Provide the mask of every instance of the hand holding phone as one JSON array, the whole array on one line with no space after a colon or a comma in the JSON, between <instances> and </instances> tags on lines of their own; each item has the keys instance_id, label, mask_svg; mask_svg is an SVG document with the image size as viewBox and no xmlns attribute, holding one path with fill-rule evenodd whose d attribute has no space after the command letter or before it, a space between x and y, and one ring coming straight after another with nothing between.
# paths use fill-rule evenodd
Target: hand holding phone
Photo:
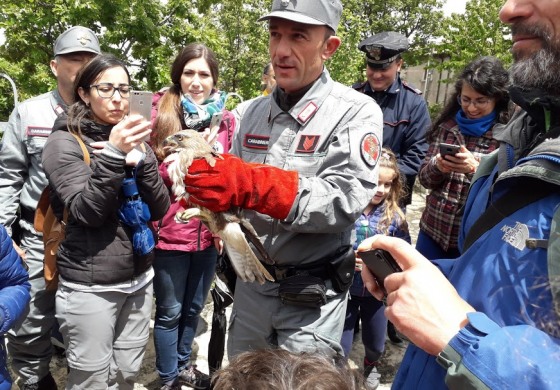
<instances>
[{"instance_id":1,"label":"hand holding phone","mask_svg":"<svg viewBox=\"0 0 560 390\"><path fill-rule=\"evenodd\" d=\"M454 156L457 152L458 153L461 147L460 145L457 145L445 143L440 143L439 146L439 151L442 158L445 158L445 156L450 155Z\"/></svg>"},{"instance_id":2,"label":"hand holding phone","mask_svg":"<svg viewBox=\"0 0 560 390\"><path fill-rule=\"evenodd\" d=\"M377 283L386 296L387 293L384 287L384 281L387 276L395 272L402 272L402 270L389 252L381 249L375 249L371 250L358 252L359 256L371 272L376 280Z\"/></svg>"}]
</instances>

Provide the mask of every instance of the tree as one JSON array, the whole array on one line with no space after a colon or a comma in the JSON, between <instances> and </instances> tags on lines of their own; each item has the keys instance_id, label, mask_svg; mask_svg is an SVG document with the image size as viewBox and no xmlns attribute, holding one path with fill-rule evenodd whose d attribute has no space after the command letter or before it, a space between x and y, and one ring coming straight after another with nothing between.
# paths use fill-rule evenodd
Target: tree
<instances>
[{"instance_id":1,"label":"tree","mask_svg":"<svg viewBox=\"0 0 560 390\"><path fill-rule=\"evenodd\" d=\"M433 52L447 59L434 66L441 70L447 70L458 71L462 69L470 62L479 56L494 56L500 59L506 67L512 62L510 50L512 45L509 28L500 22L498 15L503 2L502 0L472 0L466 4L466 10L463 15L453 14L443 22L439 33L442 41L433 43Z\"/></svg>"},{"instance_id":2,"label":"tree","mask_svg":"<svg viewBox=\"0 0 560 390\"><path fill-rule=\"evenodd\" d=\"M364 54L358 50L359 42L370 36L383 31L396 31L406 36L410 43L410 50L403 55L406 64L415 65L424 62L430 50L430 41L433 40L443 17L442 6L443 0L401 0L375 1L365 2L361 0L344 0L344 6L343 17L337 33L343 39L341 47L332 60L330 67L331 73L337 81L349 84L364 79L365 59Z\"/></svg>"},{"instance_id":3,"label":"tree","mask_svg":"<svg viewBox=\"0 0 560 390\"><path fill-rule=\"evenodd\" d=\"M80 25L91 28L99 37L102 51L112 53L124 60L132 74L134 87L156 91L170 83L170 64L179 50L190 42L202 42L215 51L220 63L220 77L218 87L229 92L237 92L247 99L258 95L262 68L269 62L267 22L257 22L258 18L269 11L271 0L89 0L84 2L61 0L3 0L0 28L5 31L6 41L0 48L0 72L8 73L16 82L21 100L51 90L56 84L48 65L53 56L52 49L56 37L71 25ZM426 51L426 42L432 37L441 18L441 0L389 0L382 2L365 2L357 0L344 0L344 10L338 33L342 38L342 45L328 65L332 78L348 85L362 79L365 66L364 55L356 49L359 42L373 33L391 30L403 33L412 41L411 51L404 58L410 63L418 63ZM10 100L0 95L0 120L7 117L12 108Z\"/></svg>"}]
</instances>

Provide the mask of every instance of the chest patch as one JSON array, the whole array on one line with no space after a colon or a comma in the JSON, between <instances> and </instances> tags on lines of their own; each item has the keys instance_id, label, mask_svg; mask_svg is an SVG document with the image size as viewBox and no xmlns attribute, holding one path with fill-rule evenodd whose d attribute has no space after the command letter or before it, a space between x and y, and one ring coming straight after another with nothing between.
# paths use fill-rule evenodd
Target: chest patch
<instances>
[{"instance_id":1,"label":"chest patch","mask_svg":"<svg viewBox=\"0 0 560 390\"><path fill-rule=\"evenodd\" d=\"M529 237L529 231L527 226L518 222L512 227L505 225L500 229L504 234L502 240L515 248L519 250L525 249L526 245L526 241Z\"/></svg>"},{"instance_id":2,"label":"chest patch","mask_svg":"<svg viewBox=\"0 0 560 390\"><path fill-rule=\"evenodd\" d=\"M313 153L316 149L321 136L318 135L302 135L299 140L296 152L303 153Z\"/></svg>"},{"instance_id":3,"label":"chest patch","mask_svg":"<svg viewBox=\"0 0 560 390\"><path fill-rule=\"evenodd\" d=\"M26 133L28 137L47 137L51 134L52 128L39 127L35 126L28 126L26 130Z\"/></svg>"},{"instance_id":4,"label":"chest patch","mask_svg":"<svg viewBox=\"0 0 560 390\"><path fill-rule=\"evenodd\" d=\"M244 146L248 148L254 149L267 150L268 148L270 137L254 135L252 134L246 134L244 140Z\"/></svg>"},{"instance_id":5,"label":"chest patch","mask_svg":"<svg viewBox=\"0 0 560 390\"><path fill-rule=\"evenodd\" d=\"M373 167L376 165L380 155L381 144L377 136L373 133L367 133L362 139L360 147L361 152L361 156L368 166Z\"/></svg>"}]
</instances>

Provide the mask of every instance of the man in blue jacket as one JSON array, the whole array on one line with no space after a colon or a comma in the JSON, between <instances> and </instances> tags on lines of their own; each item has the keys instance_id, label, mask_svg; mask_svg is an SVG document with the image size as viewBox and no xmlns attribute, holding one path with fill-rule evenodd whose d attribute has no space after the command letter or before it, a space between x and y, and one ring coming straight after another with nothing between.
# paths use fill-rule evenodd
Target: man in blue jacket
<instances>
[{"instance_id":1,"label":"man in blue jacket","mask_svg":"<svg viewBox=\"0 0 560 390\"><path fill-rule=\"evenodd\" d=\"M483 159L474 179L465 210L463 224L462 256L455 260L439 260L431 263L403 241L379 236L363 243L358 250L377 248L389 250L404 271L390 275L383 281L386 292L386 315L414 344L408 348L393 385L399 389L507 389L554 389L560 382L560 236L558 230L560 219L560 49L560 0L507 0L500 13L500 20L511 25L515 63L510 72L512 81L511 98L519 107L509 122L493 134L500 142L499 150ZM364 268L362 275L367 288L379 298L383 295L369 271Z\"/></svg>"},{"instance_id":2,"label":"man in blue jacket","mask_svg":"<svg viewBox=\"0 0 560 390\"><path fill-rule=\"evenodd\" d=\"M383 146L391 149L397 157L400 171L404 175L407 194L403 201L402 207L411 203L412 189L422 161L428 149L428 145L425 139L426 131L431 125L430 117L426 103L420 91L400 79L400 72L404 62L400 54L409 49L408 39L402 34L390 31L376 34L359 43L358 48L366 54L367 65L365 82L355 84L351 87L375 99L383 113L384 126L383 131Z\"/></svg>"}]
</instances>

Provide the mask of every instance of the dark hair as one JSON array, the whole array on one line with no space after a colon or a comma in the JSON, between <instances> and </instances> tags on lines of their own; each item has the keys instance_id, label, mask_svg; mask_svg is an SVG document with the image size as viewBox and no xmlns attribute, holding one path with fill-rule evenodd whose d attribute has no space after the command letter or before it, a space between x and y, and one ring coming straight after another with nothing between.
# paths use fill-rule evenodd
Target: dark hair
<instances>
[{"instance_id":1,"label":"dark hair","mask_svg":"<svg viewBox=\"0 0 560 390\"><path fill-rule=\"evenodd\" d=\"M219 74L219 67L217 59L214 52L202 43L191 43L182 49L175 58L171 67L171 79L173 84L160 99L158 109L158 114L154 122L154 127L153 148L158 159L162 160L166 157L163 148L163 142L168 136L176 133L182 129L182 116L181 97L182 93L180 81L185 65L193 59L203 58L207 63L213 79L214 87L217 83Z\"/></svg>"},{"instance_id":2,"label":"dark hair","mask_svg":"<svg viewBox=\"0 0 560 390\"><path fill-rule=\"evenodd\" d=\"M81 98L78 91L81 88L88 93L91 89L90 85L94 84L96 79L104 72L109 69L117 67L123 68L127 75L130 84L130 75L124 63L113 55L109 54L99 54L93 58L81 68L76 77L73 86L73 104L68 109L68 131L81 135L81 123L84 118L93 120L92 110Z\"/></svg>"},{"instance_id":3,"label":"dark hair","mask_svg":"<svg viewBox=\"0 0 560 390\"><path fill-rule=\"evenodd\" d=\"M497 114L497 121L500 123L506 123L509 119L509 110L508 73L504 68L500 60L494 57L487 56L478 58L467 65L461 73L455 83L454 90L436 121L427 135L428 141L433 141L437 135L439 126L448 120L454 118L461 107L456 98L461 94L464 83L466 83L477 92L483 95L494 98L496 103L495 110Z\"/></svg>"},{"instance_id":4,"label":"dark hair","mask_svg":"<svg viewBox=\"0 0 560 390\"><path fill-rule=\"evenodd\" d=\"M263 75L268 75L272 67L272 65L270 61L263 69Z\"/></svg>"},{"instance_id":5,"label":"dark hair","mask_svg":"<svg viewBox=\"0 0 560 390\"><path fill-rule=\"evenodd\" d=\"M294 353L281 349L263 349L240 353L225 367L216 372L212 380L212 389L217 390L244 389L293 390L353 390L364 389L363 380L346 365L340 367L334 364L332 360L320 354L302 353Z\"/></svg>"}]
</instances>

